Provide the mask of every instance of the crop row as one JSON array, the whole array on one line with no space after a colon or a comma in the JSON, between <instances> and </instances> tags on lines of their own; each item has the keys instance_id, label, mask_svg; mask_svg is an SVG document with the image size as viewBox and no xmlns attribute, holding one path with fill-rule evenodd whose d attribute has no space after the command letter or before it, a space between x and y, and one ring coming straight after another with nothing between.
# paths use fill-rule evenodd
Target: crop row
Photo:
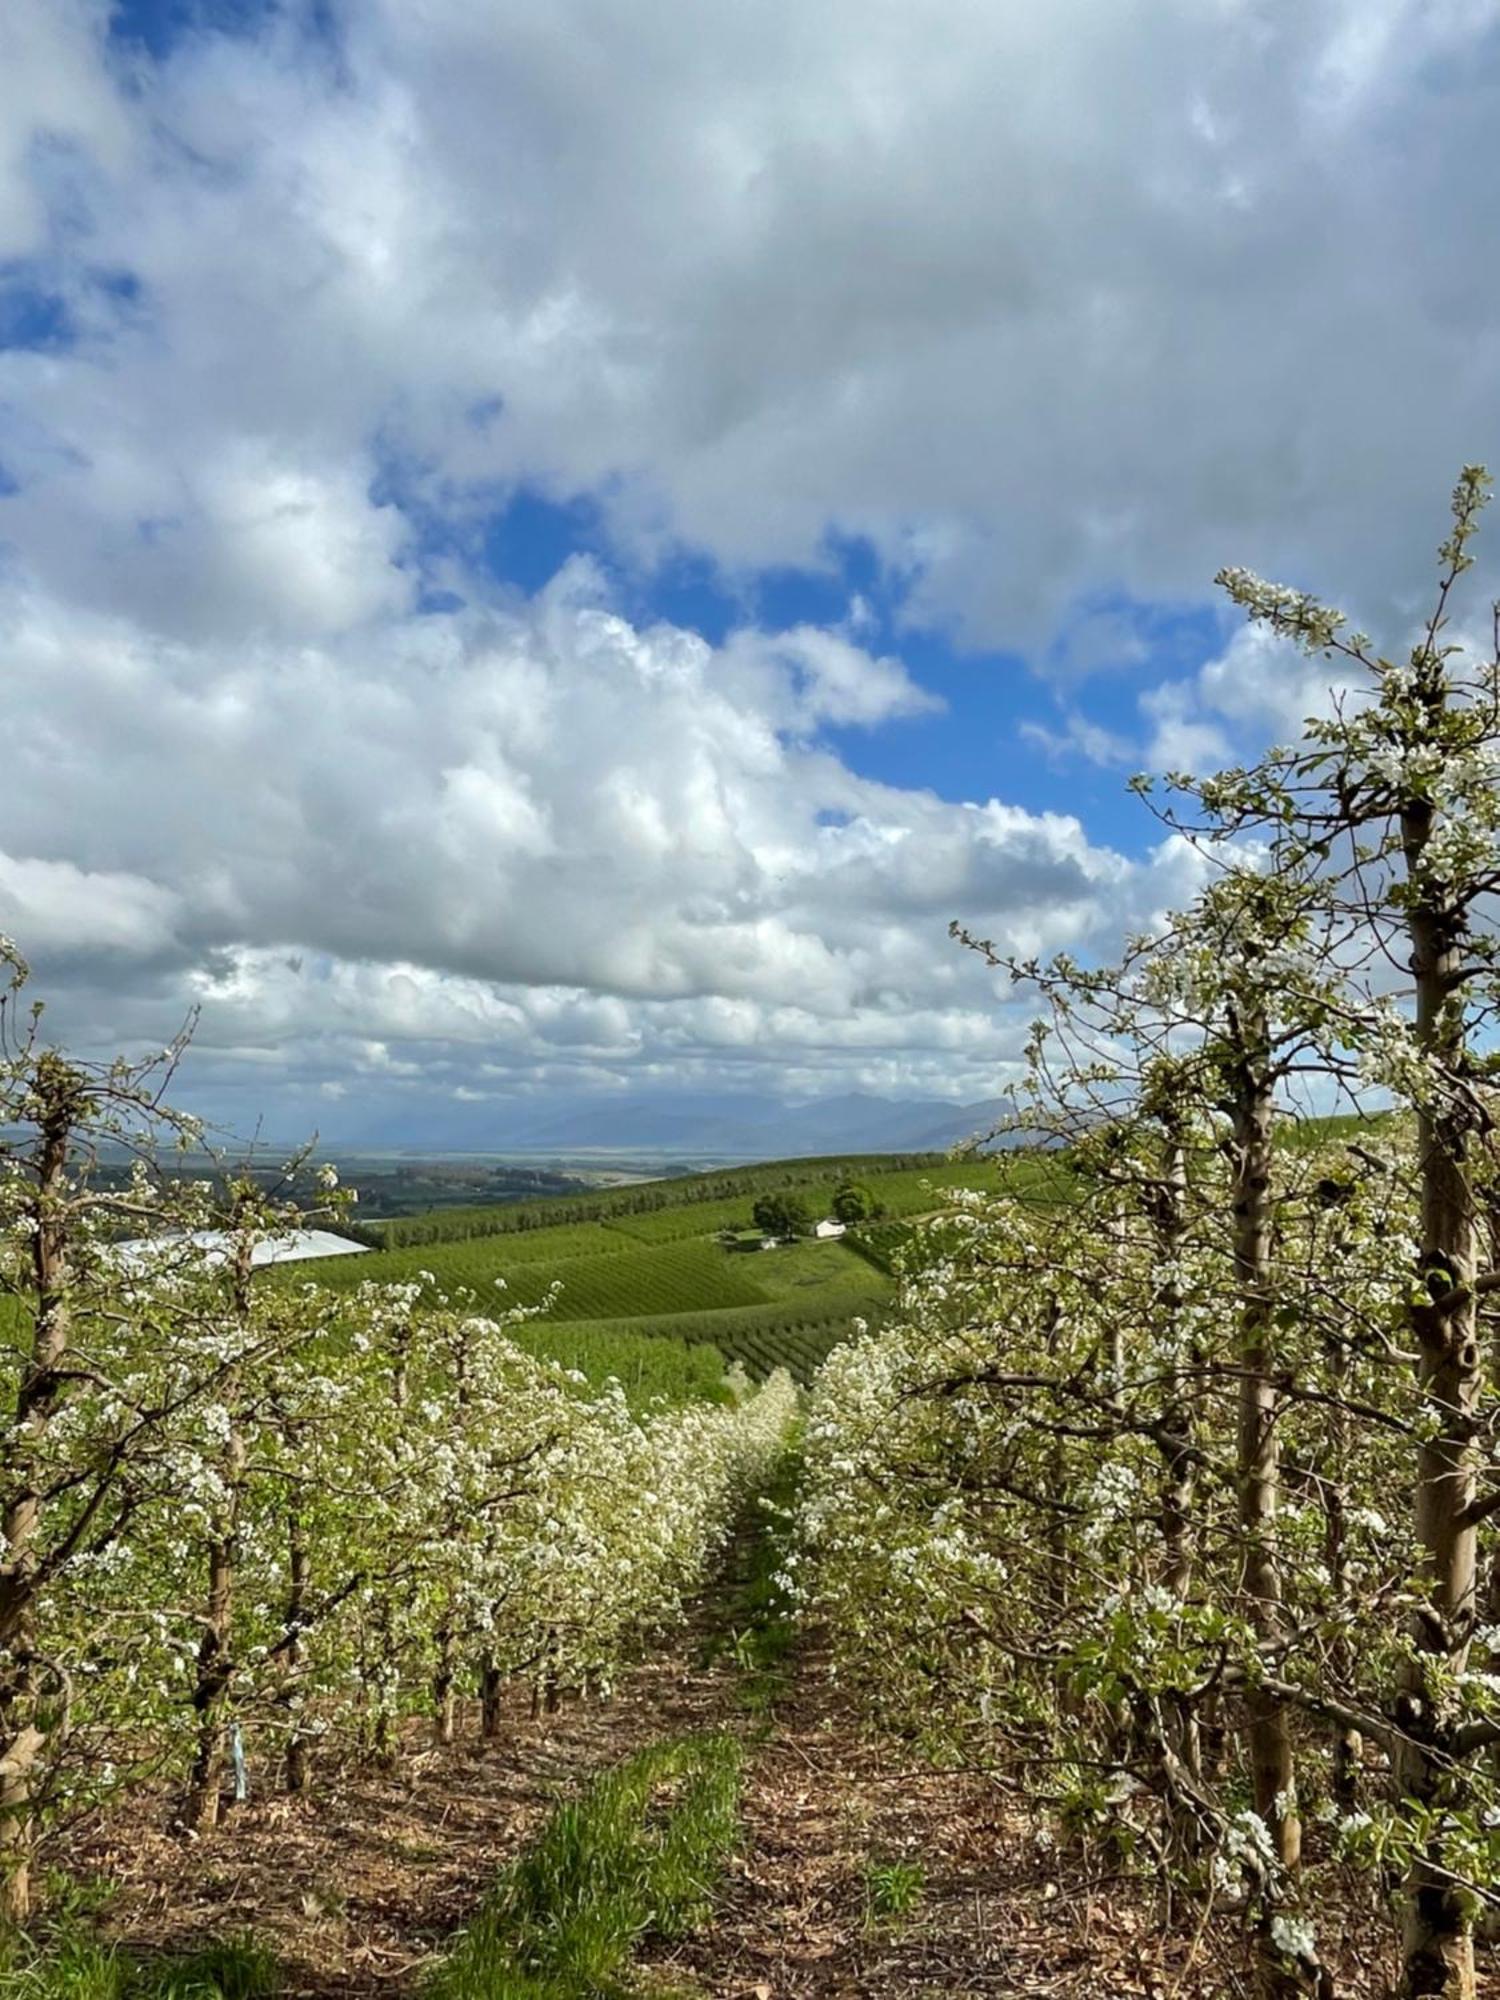
<instances>
[{"instance_id":1,"label":"crop row","mask_svg":"<svg viewBox=\"0 0 1500 2000\"><path fill-rule=\"evenodd\" d=\"M389 1247L465 1239L477 1236L520 1234L557 1225L636 1218L708 1203L727 1203L746 1216L756 1197L769 1192L830 1190L849 1177L865 1182L895 1173L942 1174L955 1164L942 1154L904 1155L856 1155L759 1163L705 1174L638 1183L586 1194L548 1197L530 1201L438 1210L424 1216L398 1217L374 1226Z\"/></svg>"},{"instance_id":2,"label":"crop row","mask_svg":"<svg viewBox=\"0 0 1500 2000\"><path fill-rule=\"evenodd\" d=\"M540 1263L516 1261L502 1238L419 1246L300 1265L298 1274L330 1289L349 1290L366 1281L409 1281L429 1272L443 1288L467 1287L490 1304L541 1306L556 1281L563 1287L557 1310L571 1320L606 1319L642 1314L666 1315L762 1303L766 1294L754 1283L752 1260L728 1255L711 1242L676 1244L653 1249L627 1245L619 1252Z\"/></svg>"},{"instance_id":3,"label":"crop row","mask_svg":"<svg viewBox=\"0 0 1500 2000\"><path fill-rule=\"evenodd\" d=\"M646 1315L591 1322L537 1322L529 1331L537 1351L573 1357L569 1363L594 1376L598 1365L591 1352L593 1342L610 1343L610 1351L626 1355L637 1341L654 1353L663 1342L692 1342L689 1352L702 1354L706 1351L725 1362L740 1362L753 1377L762 1378L783 1367L799 1381L808 1382L835 1346L850 1335L857 1321L874 1324L882 1310L880 1302L864 1302L855 1310L846 1299L833 1308L800 1313L782 1300L755 1306L664 1318ZM695 1370L709 1366L703 1361L694 1364Z\"/></svg>"}]
</instances>

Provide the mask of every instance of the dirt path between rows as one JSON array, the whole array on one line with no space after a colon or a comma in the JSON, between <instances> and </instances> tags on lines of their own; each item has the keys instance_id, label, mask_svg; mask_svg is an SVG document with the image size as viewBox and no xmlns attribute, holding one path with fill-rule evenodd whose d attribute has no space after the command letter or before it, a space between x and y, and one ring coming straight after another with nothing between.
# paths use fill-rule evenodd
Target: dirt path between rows
<instances>
[{"instance_id":1,"label":"dirt path between rows","mask_svg":"<svg viewBox=\"0 0 1500 2000\"><path fill-rule=\"evenodd\" d=\"M716 1727L735 1730L747 1744L743 1832L707 1928L678 1946L647 1943L639 1955L643 1988L740 2000L1222 2000L1247 1993L1232 1922L1193 1937L1190 1922L1164 1936L1161 1909L1145 1884L1115 1880L1052 1846L998 1784L933 1768L899 1746L876 1744L830 1678L816 1633L806 1635L768 1672L747 1671L734 1635L749 1617L744 1578L765 1560L758 1529L746 1529L693 1621L629 1674L612 1703L569 1702L557 1715L533 1719L517 1695L497 1742L478 1741L476 1714L462 1718L468 1737L441 1749L413 1730L397 1771L324 1773L315 1798L251 1800L216 1834L191 1846L164 1833L160 1808L112 1820L68 1857L71 1867L118 1884L104 1919L110 1932L141 1952L182 1948L246 1932L281 1955L287 2000L413 2000L422 1972L563 1795L644 1744ZM1363 1956L1369 1912L1352 1904L1345 1937L1324 1940L1341 2000L1375 2000L1390 1969ZM920 1871L921 1890L901 1917L880 1917L870 1906L874 1872L897 1863ZM1479 1994L1500 2000L1500 1974L1487 1954Z\"/></svg>"},{"instance_id":2,"label":"dirt path between rows","mask_svg":"<svg viewBox=\"0 0 1500 2000\"><path fill-rule=\"evenodd\" d=\"M103 1915L107 1933L141 1954L181 1951L243 1933L272 1950L282 1962L285 2000L407 2000L446 1937L471 1917L503 1866L522 1849L556 1804L589 1776L648 1743L719 1726L731 1701L732 1674L723 1664L703 1663L713 1620L708 1611L627 1675L614 1701L567 1701L556 1714L535 1719L521 1691L507 1701L501 1737L481 1741L477 1706L461 1714L457 1742L439 1747L420 1725L407 1731L401 1759L392 1772L361 1767L315 1773L315 1791L305 1797L271 1796L236 1807L216 1833L192 1843L165 1831L165 1800L111 1816L66 1857L69 1870L114 1886Z\"/></svg>"}]
</instances>

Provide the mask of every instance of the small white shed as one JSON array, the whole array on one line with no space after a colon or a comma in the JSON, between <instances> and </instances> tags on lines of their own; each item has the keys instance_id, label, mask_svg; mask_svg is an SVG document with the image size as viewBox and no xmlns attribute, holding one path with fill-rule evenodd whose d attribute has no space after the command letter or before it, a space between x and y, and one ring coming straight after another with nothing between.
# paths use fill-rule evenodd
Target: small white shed
<instances>
[{"instance_id":1,"label":"small white shed","mask_svg":"<svg viewBox=\"0 0 1500 2000\"><path fill-rule=\"evenodd\" d=\"M832 1218L828 1218L819 1221L815 1226L813 1234L817 1238L822 1239L841 1238L846 1232L844 1224Z\"/></svg>"}]
</instances>

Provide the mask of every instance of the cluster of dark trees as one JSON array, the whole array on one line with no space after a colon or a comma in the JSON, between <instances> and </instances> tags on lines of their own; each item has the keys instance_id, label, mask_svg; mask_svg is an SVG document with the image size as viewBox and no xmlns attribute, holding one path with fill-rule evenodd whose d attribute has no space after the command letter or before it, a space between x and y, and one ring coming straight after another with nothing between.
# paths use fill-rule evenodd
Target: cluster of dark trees
<instances>
[{"instance_id":1,"label":"cluster of dark trees","mask_svg":"<svg viewBox=\"0 0 1500 2000\"><path fill-rule=\"evenodd\" d=\"M519 1204L457 1209L420 1216L393 1218L370 1233L370 1239L390 1248L513 1233L545 1227L648 1213L705 1202L787 1195L797 1189L839 1180L833 1210L840 1220L862 1220L879 1210L868 1190L852 1179L857 1172L929 1169L944 1163L945 1155L931 1152L756 1164L702 1175L634 1184L572 1197L551 1198ZM858 1196L871 1205L867 1212L845 1217L838 1208L840 1196ZM805 1234L807 1219L799 1227L767 1233Z\"/></svg>"},{"instance_id":2,"label":"cluster of dark trees","mask_svg":"<svg viewBox=\"0 0 1500 2000\"><path fill-rule=\"evenodd\" d=\"M788 1240L808 1234L816 1219L800 1196L789 1192L771 1192L759 1197L752 1209L753 1224L763 1235ZM830 1203L832 1217L847 1227L874 1220L884 1212L868 1186L846 1178L836 1187Z\"/></svg>"}]
</instances>

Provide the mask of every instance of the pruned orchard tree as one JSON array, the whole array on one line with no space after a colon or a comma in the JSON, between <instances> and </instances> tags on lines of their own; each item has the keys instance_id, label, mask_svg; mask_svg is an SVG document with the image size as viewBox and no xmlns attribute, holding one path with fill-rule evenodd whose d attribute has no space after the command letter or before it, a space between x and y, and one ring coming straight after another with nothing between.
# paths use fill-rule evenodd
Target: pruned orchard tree
<instances>
[{"instance_id":1,"label":"pruned orchard tree","mask_svg":"<svg viewBox=\"0 0 1500 2000\"><path fill-rule=\"evenodd\" d=\"M1152 1440L1159 1456L1161 1553L1155 1584L1189 1626L1204 1607L1205 1537L1233 1551L1237 1572L1222 1577L1218 1608L1231 1606L1242 1624L1244 1659L1203 1664L1196 1683L1158 1689L1145 1710L1157 1732L1157 1779L1182 1855L1221 1842L1230 1817L1216 1796L1208 1744L1218 1723L1212 1707L1238 1676L1251 1807L1266 1840L1254 1882L1258 1987L1273 2000L1318 1989L1320 1966L1294 1913L1302 1841L1289 1702L1259 1670L1284 1647L1286 1612L1280 1534L1283 1408L1294 1362L1278 1330L1277 1214L1299 1197L1274 1144L1279 1104L1291 1079L1308 1069L1339 1070L1346 1023L1335 966L1336 912L1307 848L1287 838L1237 853L1218 828L1197 835L1212 876L1192 908L1134 946L1121 967L1090 971L1065 958L1046 966L1003 962L987 941L965 940L1045 996L1062 1066L1035 1043L1033 1131L1067 1141L1074 1182L1091 1181L1109 1216L1099 1250L1122 1253L1133 1221L1147 1271L1132 1317L1150 1329L1156 1354ZM1125 1409L1130 1318L1115 1317L1109 1379L1121 1421L1140 1415ZM1111 1430L1109 1411L1094 1420L1102 1440Z\"/></svg>"},{"instance_id":2,"label":"pruned orchard tree","mask_svg":"<svg viewBox=\"0 0 1500 2000\"><path fill-rule=\"evenodd\" d=\"M26 966L9 942L0 939L0 1136L0 1300L10 1381L0 1424L0 1890L0 1915L23 1918L30 1907L32 1847L37 1815L74 1713L74 1664L67 1649L54 1647L51 1609L79 1576L109 1564L151 1502L152 1475L187 1407L218 1380L223 1365L214 1357L196 1371L163 1370L158 1357L178 1311L169 1295L138 1300L129 1273L110 1252L110 1237L128 1229L191 1228L206 1219L201 1190L166 1187L151 1172L154 1142L195 1137L194 1127L165 1111L162 1100L183 1044L142 1062L78 1063L43 1042L40 1006L23 1007ZM135 1152L137 1170L123 1188L92 1185L88 1167L105 1141Z\"/></svg>"},{"instance_id":3,"label":"pruned orchard tree","mask_svg":"<svg viewBox=\"0 0 1500 2000\"><path fill-rule=\"evenodd\" d=\"M145 1063L87 1064L45 1044L39 1011L20 1012L25 966L5 946L9 982L0 1015L0 1526L0 1918L26 1917L34 1857L71 1817L144 1785L193 1837L234 1838L234 1802L268 1788L310 1789L328 1763L354 1755L395 1756L410 1725L454 1733L461 1699L479 1695L480 1727L493 1732L505 1682L550 1694L609 1684L641 1632L677 1617L742 1505L780 1451L798 1399L789 1377L729 1385L724 1403L635 1409L617 1382L594 1383L519 1344L531 1313L444 1295L430 1276L343 1292L259 1264L283 1230L340 1210L332 1169L310 1190L301 1155L279 1173L256 1162L190 1181L169 1147L202 1150L201 1131L162 1103L183 1044Z\"/></svg>"},{"instance_id":4,"label":"pruned orchard tree","mask_svg":"<svg viewBox=\"0 0 1500 2000\"><path fill-rule=\"evenodd\" d=\"M1463 645L1450 633L1452 591L1473 562L1471 546L1491 485L1483 468L1467 467L1456 485L1433 609L1412 646L1392 659L1316 600L1232 569L1220 581L1253 621L1338 665L1349 689L1328 718L1310 722L1302 745L1221 779L1204 797L1240 831L1277 823L1321 844L1340 889L1352 936L1379 946L1379 977L1361 982L1379 1008L1368 1070L1414 1113L1420 1235L1408 1318L1423 1409L1410 1489L1419 1565L1411 1581L1411 1653L1387 1721L1396 1733L1396 1786L1414 1827L1406 1862L1403 1994L1463 1997L1473 1993L1472 1921L1478 1884L1470 1880L1471 1770L1496 1733L1491 1718L1469 1714L1463 1690L1478 1616L1478 1527L1500 1500L1484 1445L1491 1422L1479 1335L1479 1302L1500 1276L1481 1267L1482 1231L1475 1167L1492 1120L1484 1037L1495 1016L1498 935L1484 908L1500 884L1500 611L1491 616L1489 647Z\"/></svg>"},{"instance_id":5,"label":"pruned orchard tree","mask_svg":"<svg viewBox=\"0 0 1500 2000\"><path fill-rule=\"evenodd\" d=\"M998 1201L978 1201L929 1234L890 1329L828 1370L811 1427L808 1539L817 1591L837 1610L846 1670L866 1675L884 1703L974 1756L1011 1758L1064 1820L1149 1849L1178 1891L1240 1897L1263 1993L1313 1992L1327 1983L1319 1939L1343 1908L1324 1894L1331 1860L1357 1858L1403 1885L1396 1985L1403 1996L1473 1994L1473 1923L1500 1870L1494 1747L1500 1738L1499 1632L1480 1625L1480 1584L1494 1575L1496 1368L1486 1349L1494 1175L1489 1098L1496 942L1488 907L1500 880L1500 646L1458 646L1447 623L1488 484L1474 469L1459 481L1433 611L1402 658L1389 660L1312 599L1227 571L1222 581L1251 616L1331 662L1339 687L1301 741L1246 770L1166 780L1159 809L1204 863L1199 898L1113 968L1011 966L1041 989L1049 1016L1032 1049L1034 1153ZM1385 1091L1398 1115L1352 1136L1289 1124L1303 1088ZM878 1640L859 1602L890 1608L908 1643Z\"/></svg>"}]
</instances>

